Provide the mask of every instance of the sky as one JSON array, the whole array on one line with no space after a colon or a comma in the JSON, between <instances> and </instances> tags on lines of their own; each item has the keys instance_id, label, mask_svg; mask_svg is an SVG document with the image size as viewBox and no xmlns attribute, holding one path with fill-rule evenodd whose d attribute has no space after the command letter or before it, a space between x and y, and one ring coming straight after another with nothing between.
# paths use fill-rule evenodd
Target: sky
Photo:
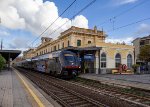
<instances>
[{"instance_id":1,"label":"sky","mask_svg":"<svg viewBox=\"0 0 150 107\"><path fill-rule=\"evenodd\" d=\"M138 37L146 36L150 34L150 18L150 13L149 15L150 7L150 0L97 0L87 8L79 14L76 14L88 4L94 0L76 0L72 6L48 29L42 36L50 37L54 39L57 39L61 32L65 31L72 26L77 26L77 27L93 29L97 25L98 30L102 30L106 33L108 37L107 36L106 42L110 42L114 43L119 42L126 42L127 44L131 44L132 40ZM1 21L0 26L0 38L3 42L3 49L14 49L25 50L31 47L35 47L35 46L39 45L40 41L39 35L52 23L56 20L61 13L75 0L0 0L0 17ZM61 25L62 27L54 33L54 30L60 27ZM136 22L142 20L141 22L133 24L132 23ZM132 24L122 28L119 27L129 25L127 24ZM144 19L149 19L147 20L143 20ZM72 16L77 15L74 17Z\"/></svg>"}]
</instances>

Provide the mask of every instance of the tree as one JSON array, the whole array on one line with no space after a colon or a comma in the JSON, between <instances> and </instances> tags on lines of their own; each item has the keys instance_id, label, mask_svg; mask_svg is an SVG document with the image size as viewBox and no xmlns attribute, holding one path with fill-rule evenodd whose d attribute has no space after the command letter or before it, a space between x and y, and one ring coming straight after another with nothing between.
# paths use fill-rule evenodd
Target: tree
<instances>
[{"instance_id":1,"label":"tree","mask_svg":"<svg viewBox=\"0 0 150 107\"><path fill-rule=\"evenodd\" d=\"M139 59L143 61L150 62L150 45L145 45L143 46L142 46L140 50Z\"/></svg>"},{"instance_id":2,"label":"tree","mask_svg":"<svg viewBox=\"0 0 150 107\"><path fill-rule=\"evenodd\" d=\"M5 58L0 54L0 71L3 69L4 65L6 62Z\"/></svg>"}]
</instances>

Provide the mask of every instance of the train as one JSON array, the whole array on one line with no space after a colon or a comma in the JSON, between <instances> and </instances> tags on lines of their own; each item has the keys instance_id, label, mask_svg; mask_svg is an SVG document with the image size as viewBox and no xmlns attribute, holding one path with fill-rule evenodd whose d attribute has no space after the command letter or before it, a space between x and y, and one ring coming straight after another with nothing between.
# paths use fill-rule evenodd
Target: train
<instances>
[{"instance_id":1,"label":"train","mask_svg":"<svg viewBox=\"0 0 150 107\"><path fill-rule=\"evenodd\" d=\"M33 58L24 60L16 63L15 66L36 71L46 73L56 77L60 77L73 78L77 77L80 73L81 68L79 59L76 54L70 51L63 50L61 51L57 51L45 54L40 56L34 57Z\"/></svg>"}]
</instances>

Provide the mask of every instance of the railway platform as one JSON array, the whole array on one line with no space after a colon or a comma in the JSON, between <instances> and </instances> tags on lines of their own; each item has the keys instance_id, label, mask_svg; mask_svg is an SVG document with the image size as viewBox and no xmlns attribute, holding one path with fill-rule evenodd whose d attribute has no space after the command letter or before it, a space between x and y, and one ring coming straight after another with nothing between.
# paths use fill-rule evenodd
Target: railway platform
<instances>
[{"instance_id":1,"label":"railway platform","mask_svg":"<svg viewBox=\"0 0 150 107\"><path fill-rule=\"evenodd\" d=\"M150 74L135 75L135 74L126 75L120 74L122 75L116 74L108 74L100 75L89 73L87 74L82 74L78 77L94 80L99 81L104 84L112 85L120 87L129 88L135 88L143 90L150 91Z\"/></svg>"},{"instance_id":2,"label":"railway platform","mask_svg":"<svg viewBox=\"0 0 150 107\"><path fill-rule=\"evenodd\" d=\"M12 70L2 70L0 73L0 107L39 107L54 107L54 105L45 98L41 93L29 80L16 70L14 69L10 69Z\"/></svg>"}]
</instances>

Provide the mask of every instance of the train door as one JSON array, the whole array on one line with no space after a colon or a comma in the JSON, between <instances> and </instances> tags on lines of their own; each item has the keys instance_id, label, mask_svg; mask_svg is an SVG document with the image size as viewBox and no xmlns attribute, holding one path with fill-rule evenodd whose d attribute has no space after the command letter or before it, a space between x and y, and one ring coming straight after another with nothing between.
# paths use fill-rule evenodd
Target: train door
<instances>
[{"instance_id":1,"label":"train door","mask_svg":"<svg viewBox=\"0 0 150 107\"><path fill-rule=\"evenodd\" d=\"M48 73L49 73L49 69L48 64L49 62L46 58L45 63L45 72Z\"/></svg>"},{"instance_id":2,"label":"train door","mask_svg":"<svg viewBox=\"0 0 150 107\"><path fill-rule=\"evenodd\" d=\"M60 62L59 57L56 57L55 60L55 69L57 73L57 74L61 74L61 66Z\"/></svg>"},{"instance_id":3,"label":"train door","mask_svg":"<svg viewBox=\"0 0 150 107\"><path fill-rule=\"evenodd\" d=\"M55 70L55 60L56 59L52 58L50 59L49 60L49 66L48 64L50 74L54 74Z\"/></svg>"}]
</instances>

